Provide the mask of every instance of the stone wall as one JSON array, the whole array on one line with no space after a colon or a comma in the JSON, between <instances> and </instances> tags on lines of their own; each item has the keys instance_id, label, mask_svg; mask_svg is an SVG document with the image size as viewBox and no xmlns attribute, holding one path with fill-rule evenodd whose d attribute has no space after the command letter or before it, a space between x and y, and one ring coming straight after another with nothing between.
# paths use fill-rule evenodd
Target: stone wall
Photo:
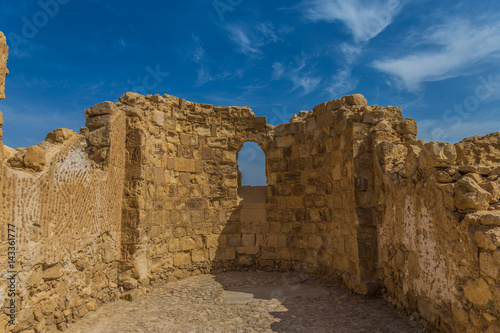
<instances>
[{"instance_id":1,"label":"stone wall","mask_svg":"<svg viewBox=\"0 0 500 333\"><path fill-rule=\"evenodd\" d=\"M215 268L227 269L236 265L237 259L236 248L242 247L242 231L239 224L237 154L244 142L251 140L266 145L269 138L265 117L255 117L250 108L223 107L194 103L168 95L145 96L127 92L117 105L127 114L127 135L126 146L127 152L125 193L122 220L122 273L120 278L126 289L132 289L139 285L147 285L150 280L164 279L169 280L209 271Z\"/></svg>"},{"instance_id":2,"label":"stone wall","mask_svg":"<svg viewBox=\"0 0 500 333\"><path fill-rule=\"evenodd\" d=\"M15 235L14 242L9 245L15 247L15 268L7 264L8 257L4 255L1 259L0 285L2 314L0 314L0 325L5 328L9 319L5 314L12 299L6 297L13 281L9 280L14 271L18 272L15 282L15 305L17 310L13 332L33 328L38 332L44 332L55 326L62 330L70 322L95 309L101 304L116 299L119 291L117 283L121 240L120 225L124 170L125 114L116 108L113 103L104 103L90 110L108 113L106 119L92 125L91 129L106 128L106 134L101 137L107 144L107 156L98 164L88 156L96 149L87 139L92 140L91 131L84 128L81 136L67 129L54 130L38 145L13 151L7 161L3 160L0 166L0 204L1 252L7 254L7 231Z\"/></svg>"},{"instance_id":3,"label":"stone wall","mask_svg":"<svg viewBox=\"0 0 500 333\"><path fill-rule=\"evenodd\" d=\"M500 214L498 200L500 193L498 154L500 132L484 137L469 138L455 145L439 142L426 143L415 141L405 145L397 145L384 141L377 143L386 150L379 150L380 168L379 181L380 197L384 199L385 211L379 230L379 268L387 293L388 300L408 313L426 320L437 330L455 332L495 332L499 331L500 293L499 283L500 273L500 228ZM398 161L387 163L390 156Z\"/></svg>"},{"instance_id":4,"label":"stone wall","mask_svg":"<svg viewBox=\"0 0 500 333\"><path fill-rule=\"evenodd\" d=\"M459 332L500 332L500 132L466 139L457 144L418 141L415 120L403 118L400 107L369 106L362 95L352 95L322 104L293 116L290 122L276 127L266 124L266 117L256 117L248 107L220 107L190 102L177 97L126 93L117 103L103 102L85 111L86 123L79 135L67 129L53 130L39 145L15 149L0 145L0 252L7 254L14 233L15 263L11 268L9 256L0 256L0 326L8 324L7 307L14 301L17 324L12 331L41 332L60 329L106 302L121 298L132 299L153 283L222 270L298 271L340 281L359 294L383 293L387 300L407 315L423 320L436 330ZM238 153L247 140L258 143L266 155L267 187L241 186L237 163ZM3 92L7 53L4 36L0 34L0 98ZM15 298L6 297L15 284Z\"/></svg>"}]
</instances>

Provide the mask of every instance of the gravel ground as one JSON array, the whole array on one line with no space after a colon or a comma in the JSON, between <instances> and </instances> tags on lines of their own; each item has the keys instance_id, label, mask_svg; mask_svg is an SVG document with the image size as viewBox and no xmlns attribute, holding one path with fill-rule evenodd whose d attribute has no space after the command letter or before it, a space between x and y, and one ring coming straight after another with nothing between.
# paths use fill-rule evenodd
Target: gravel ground
<instances>
[{"instance_id":1,"label":"gravel ground","mask_svg":"<svg viewBox=\"0 0 500 333\"><path fill-rule=\"evenodd\" d=\"M82 333L97 332L215 332L219 333L228 332L234 333L251 332L281 332L285 333L302 332L314 333L331 332L416 332L422 332L411 325L406 319L401 317L381 298L369 298L351 294L341 286L291 273L237 272L229 272L219 274L195 276L176 282L154 287L147 295L141 296L131 302L122 300L105 305L74 324L70 324L67 332Z\"/></svg>"}]
</instances>

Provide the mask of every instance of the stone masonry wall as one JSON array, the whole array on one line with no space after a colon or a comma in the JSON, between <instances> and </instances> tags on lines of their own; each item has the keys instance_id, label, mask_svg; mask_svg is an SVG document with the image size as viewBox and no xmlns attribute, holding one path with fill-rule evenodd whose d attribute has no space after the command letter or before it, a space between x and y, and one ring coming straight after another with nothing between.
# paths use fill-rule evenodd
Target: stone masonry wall
<instances>
[{"instance_id":1,"label":"stone masonry wall","mask_svg":"<svg viewBox=\"0 0 500 333\"><path fill-rule=\"evenodd\" d=\"M126 289L134 289L139 285L147 285L150 280L181 278L193 274L206 273L215 268L228 268L236 266L243 247L242 230L239 221L238 195L237 154L244 142L251 140L267 145L268 138L265 117L255 117L250 108L222 107L193 103L169 95L144 96L127 92L117 105L127 114L127 152L125 192L122 225L122 269L121 282Z\"/></svg>"},{"instance_id":2,"label":"stone masonry wall","mask_svg":"<svg viewBox=\"0 0 500 333\"><path fill-rule=\"evenodd\" d=\"M0 144L0 252L15 252L15 256L0 256L0 326L9 324L8 305L15 303L16 327L8 327L15 332L46 332L54 329L65 330L66 324L119 297L130 299L158 281L170 281L195 274L234 269L278 271L292 270L343 281L350 289L361 294L382 292L387 300L406 314L429 323L431 329L456 332L500 332L500 132L481 137L472 137L455 144L417 141L415 120L403 118L400 107L369 106L362 95L351 95L325 103L293 116L290 122L276 127L266 124L266 117L256 117L248 107L221 107L189 102L173 96L126 94L116 103L103 102L85 111L86 123L79 135L67 129L53 130L40 145L15 149ZM240 186L237 162L238 152L247 140L258 143L266 155L267 187ZM7 54L4 35L0 33L0 100L4 97L3 91ZM6 297L15 285L15 298Z\"/></svg>"},{"instance_id":3,"label":"stone masonry wall","mask_svg":"<svg viewBox=\"0 0 500 333\"><path fill-rule=\"evenodd\" d=\"M498 332L500 328L500 290L499 286L500 270L500 214L498 201L500 196L499 165L500 133L466 139L455 145L442 142L427 143L420 141L398 142L391 133L386 132L384 137L374 138L378 167L376 175L378 194L384 207L378 230L379 246L379 274L382 278L388 300L417 319L422 318L437 330L447 332Z\"/></svg>"},{"instance_id":4,"label":"stone masonry wall","mask_svg":"<svg viewBox=\"0 0 500 333\"><path fill-rule=\"evenodd\" d=\"M11 286L11 271L18 271L15 283L16 326L8 328L17 333L30 328L42 333L56 327L62 330L70 322L97 308L100 304L116 299L119 292L117 282L120 254L120 224L124 168L125 115L112 104L103 103L85 112L89 115L87 125L91 128L83 128L81 136L67 129L54 130L46 136L46 140L35 146L11 152L10 158L3 160L0 169L0 222L1 252L7 253L7 231L15 235L15 259L15 270L7 264L7 256L1 256L0 286L1 302L0 327L5 328L9 319L5 314L12 299L6 297ZM93 140L91 133L103 127L105 134L100 137L107 143L107 155L98 163L89 157L89 153L97 148L89 142ZM104 113L106 117L92 123L92 117L102 117Z\"/></svg>"}]
</instances>

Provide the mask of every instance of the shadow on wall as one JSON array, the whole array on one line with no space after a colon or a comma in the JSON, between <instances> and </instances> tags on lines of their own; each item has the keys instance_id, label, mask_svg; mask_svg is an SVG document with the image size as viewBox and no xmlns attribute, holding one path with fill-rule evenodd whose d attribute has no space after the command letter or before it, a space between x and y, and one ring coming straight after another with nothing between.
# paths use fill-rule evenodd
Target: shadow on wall
<instances>
[{"instance_id":1,"label":"shadow on wall","mask_svg":"<svg viewBox=\"0 0 500 333\"><path fill-rule=\"evenodd\" d=\"M255 269L262 255L262 247L267 240L269 232L269 224L266 220L267 192L267 186L239 186L238 191L237 206L229 215L227 222L218 239L218 244L216 258L214 265L214 271L237 269L242 270ZM271 269L270 265L270 270L274 269L274 262Z\"/></svg>"},{"instance_id":2,"label":"shadow on wall","mask_svg":"<svg viewBox=\"0 0 500 333\"><path fill-rule=\"evenodd\" d=\"M268 330L270 325L272 331L280 333L305 332L325 333L330 332L372 332L376 331L397 332L421 332L411 326L407 321L400 318L393 309L380 298L366 297L351 294L346 288L336 284L318 280L295 272L278 273L252 272L228 272L215 274L215 279L224 289L222 301L224 306L229 308L227 313L231 313L232 307L237 307L243 318L246 314L245 310L249 311L248 315L259 313L259 320L254 320L250 323L242 323L242 331L250 329L261 331Z\"/></svg>"}]
</instances>

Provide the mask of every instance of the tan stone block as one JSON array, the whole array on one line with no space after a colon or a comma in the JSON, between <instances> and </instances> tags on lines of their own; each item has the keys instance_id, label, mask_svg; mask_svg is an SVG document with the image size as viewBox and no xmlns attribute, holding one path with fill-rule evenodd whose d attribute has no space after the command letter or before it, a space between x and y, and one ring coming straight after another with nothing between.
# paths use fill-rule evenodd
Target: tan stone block
<instances>
[{"instance_id":1,"label":"tan stone block","mask_svg":"<svg viewBox=\"0 0 500 333\"><path fill-rule=\"evenodd\" d=\"M219 248L218 251L218 255L219 259L224 260L234 260L236 257L236 249L232 247L228 247L230 248Z\"/></svg>"},{"instance_id":2,"label":"tan stone block","mask_svg":"<svg viewBox=\"0 0 500 333\"><path fill-rule=\"evenodd\" d=\"M243 234L242 237L242 246L245 247L254 247L256 243L256 239L255 234Z\"/></svg>"},{"instance_id":3,"label":"tan stone block","mask_svg":"<svg viewBox=\"0 0 500 333\"><path fill-rule=\"evenodd\" d=\"M488 284L484 279L480 278L473 282L471 281L464 289L465 295L470 302L476 305L483 306L487 304L492 298L492 293Z\"/></svg>"},{"instance_id":4,"label":"tan stone block","mask_svg":"<svg viewBox=\"0 0 500 333\"><path fill-rule=\"evenodd\" d=\"M236 250L237 253L240 254L254 255L258 254L260 250L259 247L253 246L249 247L237 247Z\"/></svg>"},{"instance_id":5,"label":"tan stone block","mask_svg":"<svg viewBox=\"0 0 500 333\"><path fill-rule=\"evenodd\" d=\"M180 241L179 239L172 239L168 241L169 252L173 253L178 252L181 250Z\"/></svg>"},{"instance_id":6,"label":"tan stone block","mask_svg":"<svg viewBox=\"0 0 500 333\"><path fill-rule=\"evenodd\" d=\"M500 280L500 251L496 251L492 253L485 252L481 252L479 257L481 274L484 276L486 276L498 281Z\"/></svg>"},{"instance_id":7,"label":"tan stone block","mask_svg":"<svg viewBox=\"0 0 500 333\"><path fill-rule=\"evenodd\" d=\"M241 222L262 222L266 221L266 210L264 209L247 209L243 208L240 213L241 218Z\"/></svg>"},{"instance_id":8,"label":"tan stone block","mask_svg":"<svg viewBox=\"0 0 500 333\"><path fill-rule=\"evenodd\" d=\"M228 246L235 247L242 246L242 235L240 234L230 234L226 235L226 241Z\"/></svg>"},{"instance_id":9,"label":"tan stone block","mask_svg":"<svg viewBox=\"0 0 500 333\"><path fill-rule=\"evenodd\" d=\"M190 237L185 237L181 239L181 248L183 251L192 250L196 248L196 241Z\"/></svg>"},{"instance_id":10,"label":"tan stone block","mask_svg":"<svg viewBox=\"0 0 500 333\"><path fill-rule=\"evenodd\" d=\"M303 197L295 196L291 196L286 198L286 204L288 209L297 209L304 208L304 206Z\"/></svg>"},{"instance_id":11,"label":"tan stone block","mask_svg":"<svg viewBox=\"0 0 500 333\"><path fill-rule=\"evenodd\" d=\"M47 281L56 280L63 276L64 272L63 271L62 265L59 263L55 265L48 268L42 272L42 276L43 280Z\"/></svg>"},{"instance_id":12,"label":"tan stone block","mask_svg":"<svg viewBox=\"0 0 500 333\"><path fill-rule=\"evenodd\" d=\"M179 158L175 158L174 161L174 169L175 171L188 172L195 172L195 160L191 159Z\"/></svg>"},{"instance_id":13,"label":"tan stone block","mask_svg":"<svg viewBox=\"0 0 500 333\"><path fill-rule=\"evenodd\" d=\"M40 148L37 146L30 146L26 151L23 162L25 167L31 168L37 171L41 171L45 165L46 163L45 151Z\"/></svg>"},{"instance_id":14,"label":"tan stone block","mask_svg":"<svg viewBox=\"0 0 500 333\"><path fill-rule=\"evenodd\" d=\"M243 225L243 233L250 234L255 234L260 233L261 227L261 222L244 222Z\"/></svg>"},{"instance_id":15,"label":"tan stone block","mask_svg":"<svg viewBox=\"0 0 500 333\"><path fill-rule=\"evenodd\" d=\"M202 250L197 250L192 252L192 258L193 262L200 262L207 261L208 259L208 250L204 249L200 249Z\"/></svg>"},{"instance_id":16,"label":"tan stone block","mask_svg":"<svg viewBox=\"0 0 500 333\"><path fill-rule=\"evenodd\" d=\"M201 160L195 160L195 172L198 173L202 173L204 170L205 166L205 162Z\"/></svg>"},{"instance_id":17,"label":"tan stone block","mask_svg":"<svg viewBox=\"0 0 500 333\"><path fill-rule=\"evenodd\" d=\"M182 253L178 253L174 254L174 266L178 267L182 266L186 266L191 264L191 256L189 252L188 253L180 252Z\"/></svg>"},{"instance_id":18,"label":"tan stone block","mask_svg":"<svg viewBox=\"0 0 500 333\"><path fill-rule=\"evenodd\" d=\"M271 247L266 247L262 249L262 252L261 259L267 260L272 259L276 259L276 252L275 248Z\"/></svg>"}]
</instances>

